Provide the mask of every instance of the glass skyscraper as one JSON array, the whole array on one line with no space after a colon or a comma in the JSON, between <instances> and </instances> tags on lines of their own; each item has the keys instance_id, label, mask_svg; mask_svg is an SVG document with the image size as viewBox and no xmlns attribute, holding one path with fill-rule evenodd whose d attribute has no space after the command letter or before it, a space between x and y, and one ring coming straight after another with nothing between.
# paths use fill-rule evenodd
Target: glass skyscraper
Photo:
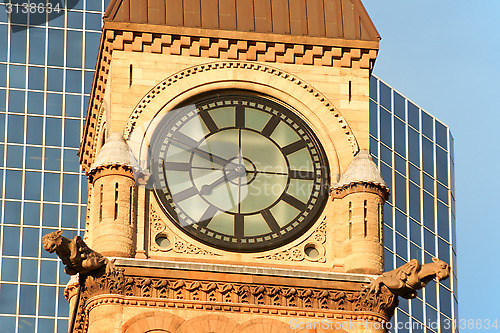
<instances>
[{"instance_id":1,"label":"glass skyscraper","mask_svg":"<svg viewBox=\"0 0 500 333\"><path fill-rule=\"evenodd\" d=\"M67 332L68 303L64 298L63 291L69 277L63 272L63 267L56 256L48 253L41 248L41 236L51 231L62 229L68 238L83 233L86 213L87 180L80 172L77 154L93 75L101 32L102 13L108 3L100 0L62 0L14 1L0 0L0 196L1 248L0 332Z\"/></svg>"},{"instance_id":2,"label":"glass skyscraper","mask_svg":"<svg viewBox=\"0 0 500 333\"><path fill-rule=\"evenodd\" d=\"M64 287L69 279L57 257L41 249L41 236L52 231L62 229L67 238L83 234L86 213L87 181L80 171L77 153L91 86L100 36L102 14L110 0L60 0L16 1L0 0L0 129L0 308L0 332L67 332L68 304L63 295ZM453 269L452 278L440 284L430 283L417 299L410 302L402 300L393 322L418 321L425 324L440 321L443 333L448 319L456 319L456 270L453 181L453 140L447 127L373 76L370 88L370 110L371 152L392 192L385 211L386 271L398 266L413 258L428 263L434 255L450 263ZM397 332L410 332L403 327Z\"/></svg>"},{"instance_id":3,"label":"glass skyscraper","mask_svg":"<svg viewBox=\"0 0 500 333\"><path fill-rule=\"evenodd\" d=\"M435 256L451 265L452 273L450 278L439 283L432 282L419 292L418 297L410 301L400 298L399 306L393 319L395 332L454 332L453 320L457 320L457 283L454 180L453 138L448 127L373 75L370 80L370 150L375 162L378 166L384 179L391 191L391 196L384 208L385 252L385 271L391 270L412 259L417 259L422 263L430 263Z\"/></svg>"}]
</instances>

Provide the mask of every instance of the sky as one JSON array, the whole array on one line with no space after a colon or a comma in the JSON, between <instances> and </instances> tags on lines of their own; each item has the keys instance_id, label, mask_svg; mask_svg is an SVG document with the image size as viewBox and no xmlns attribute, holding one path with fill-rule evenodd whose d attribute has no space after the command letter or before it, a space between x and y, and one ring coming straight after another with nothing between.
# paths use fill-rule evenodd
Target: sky
<instances>
[{"instance_id":1,"label":"sky","mask_svg":"<svg viewBox=\"0 0 500 333\"><path fill-rule=\"evenodd\" d=\"M497 319L500 332L500 290L495 286L500 275L500 221L498 193L495 184L500 164L500 155L497 150L500 143L500 109L498 101L500 96L500 0L362 0L381 37L380 48L373 73L388 84L450 127L455 143L455 174L456 188L458 283L459 319L474 320ZM480 332L479 326L467 331ZM484 332L496 331L491 329Z\"/></svg>"}]
</instances>

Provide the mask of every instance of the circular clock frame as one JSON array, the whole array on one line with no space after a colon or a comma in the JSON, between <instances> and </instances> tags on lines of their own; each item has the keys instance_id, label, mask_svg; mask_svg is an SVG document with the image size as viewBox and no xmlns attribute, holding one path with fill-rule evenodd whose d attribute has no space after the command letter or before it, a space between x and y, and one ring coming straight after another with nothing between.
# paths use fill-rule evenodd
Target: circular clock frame
<instances>
[{"instance_id":1,"label":"circular clock frame","mask_svg":"<svg viewBox=\"0 0 500 333\"><path fill-rule=\"evenodd\" d=\"M164 211L173 223L186 234L203 243L222 250L249 253L270 250L292 242L311 228L323 210L328 198L330 179L327 156L314 132L292 107L271 97L247 91L218 91L185 102L165 114L152 135L149 153L149 166L152 173L154 192ZM260 189L263 196L250 195L251 190ZM267 183L269 189L273 187L278 191L263 191ZM297 190L305 187L307 196ZM307 160L305 164L300 165L301 158ZM233 219L232 232L229 223ZM258 149L264 152L259 155Z\"/></svg>"}]
</instances>

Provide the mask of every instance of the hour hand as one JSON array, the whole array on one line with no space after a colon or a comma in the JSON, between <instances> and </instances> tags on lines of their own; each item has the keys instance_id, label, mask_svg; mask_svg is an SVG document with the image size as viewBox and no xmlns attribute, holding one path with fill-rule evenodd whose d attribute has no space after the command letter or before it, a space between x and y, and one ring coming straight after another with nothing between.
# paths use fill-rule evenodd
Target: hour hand
<instances>
[{"instance_id":1,"label":"hour hand","mask_svg":"<svg viewBox=\"0 0 500 333\"><path fill-rule=\"evenodd\" d=\"M203 195L210 195L215 187L216 187L228 181L230 181L240 176L244 176L246 172L246 170L239 167L238 167L234 169L225 174L210 184L206 185L203 185L200 190L200 194Z\"/></svg>"},{"instance_id":2,"label":"hour hand","mask_svg":"<svg viewBox=\"0 0 500 333\"><path fill-rule=\"evenodd\" d=\"M173 137L168 139L175 145L187 151L192 152L197 155L221 166L225 166L231 164L229 163L233 163L229 160L196 147L197 143L196 142L196 146L191 138L178 139Z\"/></svg>"}]
</instances>

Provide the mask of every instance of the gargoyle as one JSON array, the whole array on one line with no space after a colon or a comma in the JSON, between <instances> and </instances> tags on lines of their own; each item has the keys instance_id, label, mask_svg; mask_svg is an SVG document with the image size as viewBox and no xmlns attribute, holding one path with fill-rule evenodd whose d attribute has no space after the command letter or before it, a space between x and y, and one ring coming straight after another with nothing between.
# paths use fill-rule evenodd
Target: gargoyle
<instances>
[{"instance_id":1,"label":"gargoyle","mask_svg":"<svg viewBox=\"0 0 500 333\"><path fill-rule=\"evenodd\" d=\"M409 262L391 271L386 272L372 281L368 288L370 293L378 294L381 284L385 285L391 292L397 296L400 296L406 299L414 299L417 295L417 290L422 289L425 285L436 277L439 280L444 280L448 278L450 274L450 266L446 263L436 258L432 258L433 262L422 265L415 259L410 260Z\"/></svg>"},{"instance_id":2,"label":"gargoyle","mask_svg":"<svg viewBox=\"0 0 500 333\"><path fill-rule=\"evenodd\" d=\"M43 248L50 253L56 253L65 265L65 273L69 275L74 275L78 273L83 274L90 272L106 265L106 273L111 273L116 270L113 263L99 253L90 249L80 236L75 236L73 240L70 240L62 236L63 231L60 230L44 235L42 239Z\"/></svg>"}]
</instances>

